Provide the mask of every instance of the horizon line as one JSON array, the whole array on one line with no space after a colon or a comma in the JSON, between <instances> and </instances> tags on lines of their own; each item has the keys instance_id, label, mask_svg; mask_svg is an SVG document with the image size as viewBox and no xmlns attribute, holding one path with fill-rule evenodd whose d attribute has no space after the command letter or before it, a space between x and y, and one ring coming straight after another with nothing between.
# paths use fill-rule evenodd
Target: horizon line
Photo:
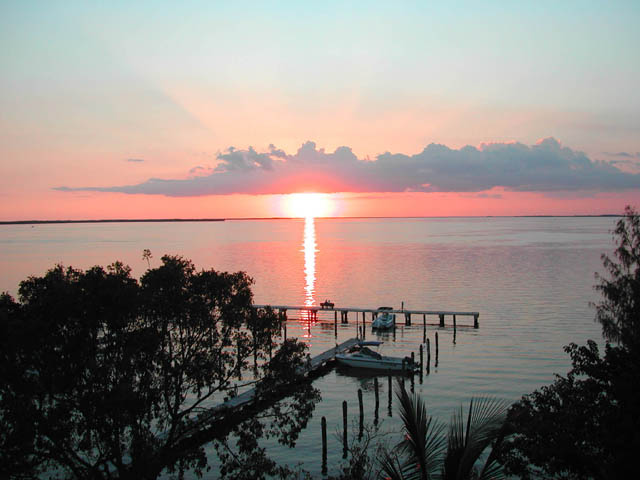
<instances>
[{"instance_id":1,"label":"horizon line","mask_svg":"<svg viewBox=\"0 0 640 480\"><path fill-rule=\"evenodd\" d=\"M570 215L552 214L540 214L538 215L454 215L432 216L318 216L306 217L302 216L298 217L234 217L212 218L164 218L122 219L81 219L33 220L18 220L0 221L0 225L68 224L87 223L161 223L208 222L238 221L253 220L298 220L307 218L322 219L428 219L461 218L577 218L620 217L624 214L574 214Z\"/></svg>"}]
</instances>

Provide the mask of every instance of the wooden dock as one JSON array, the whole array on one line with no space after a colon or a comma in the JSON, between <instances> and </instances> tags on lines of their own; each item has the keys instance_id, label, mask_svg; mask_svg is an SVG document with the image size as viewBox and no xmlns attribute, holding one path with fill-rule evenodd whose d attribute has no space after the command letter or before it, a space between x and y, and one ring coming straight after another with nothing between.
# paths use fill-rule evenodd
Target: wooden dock
<instances>
[{"instance_id":1,"label":"wooden dock","mask_svg":"<svg viewBox=\"0 0 640 480\"><path fill-rule=\"evenodd\" d=\"M356 338L352 338L312 358L307 368L303 371L298 373L306 375L311 375L315 372L319 372L335 360L335 355L341 353L348 351L361 341ZM234 397L223 403L218 405L211 410L209 414L214 415L226 409L236 409L241 408L252 403L255 397L255 388L253 388L235 397Z\"/></svg>"},{"instance_id":2,"label":"wooden dock","mask_svg":"<svg viewBox=\"0 0 640 480\"><path fill-rule=\"evenodd\" d=\"M334 321L337 323L338 312L340 312L342 323L348 323L348 314L353 312L358 320L358 314L362 313L362 323L366 323L366 314L369 313L372 321L376 316L378 312L378 308L348 307L329 307L298 305L253 305L253 308L262 309L269 307L275 310L279 311L282 319L286 320L286 315L288 310L307 312L312 318L316 319L319 312L334 312ZM418 315L422 315L424 324L426 324L427 316L438 316L440 327L445 327L445 318L448 317L452 319L453 326L457 327L457 317L464 316L469 317L473 317L473 328L479 328L479 312L461 311L427 310L403 309L397 309L387 310L388 312L403 315L405 319L405 325L411 325L412 321L412 316Z\"/></svg>"}]
</instances>

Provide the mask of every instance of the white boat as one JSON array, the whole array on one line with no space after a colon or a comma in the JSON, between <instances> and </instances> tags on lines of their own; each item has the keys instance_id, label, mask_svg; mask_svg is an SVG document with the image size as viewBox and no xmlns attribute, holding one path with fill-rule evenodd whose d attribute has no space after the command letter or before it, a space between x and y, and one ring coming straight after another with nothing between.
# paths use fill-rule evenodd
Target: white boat
<instances>
[{"instance_id":1,"label":"white boat","mask_svg":"<svg viewBox=\"0 0 640 480\"><path fill-rule=\"evenodd\" d=\"M384 356L368 347L373 346L377 347L383 343L379 341L367 341L358 343L356 351L350 353L336 354L335 358L338 363L351 367L377 370L392 371L401 371L412 372L418 369L418 365L411 361L411 357L394 357Z\"/></svg>"},{"instance_id":2,"label":"white boat","mask_svg":"<svg viewBox=\"0 0 640 480\"><path fill-rule=\"evenodd\" d=\"M393 309L390 307L379 307L377 310L377 314L375 319L372 323L372 329L389 329L395 327L395 314L390 312Z\"/></svg>"}]
</instances>

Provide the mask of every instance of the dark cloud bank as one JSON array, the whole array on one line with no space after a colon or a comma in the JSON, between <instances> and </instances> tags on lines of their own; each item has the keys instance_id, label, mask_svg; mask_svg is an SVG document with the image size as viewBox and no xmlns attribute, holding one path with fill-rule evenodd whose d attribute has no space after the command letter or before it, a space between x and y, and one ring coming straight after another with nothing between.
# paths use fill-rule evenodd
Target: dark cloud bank
<instances>
[{"instance_id":1,"label":"dark cloud bank","mask_svg":"<svg viewBox=\"0 0 640 480\"><path fill-rule=\"evenodd\" d=\"M420 153L413 155L383 153L373 161L358 159L349 147L340 147L330 154L311 142L304 143L295 154L291 155L271 145L267 152L258 152L251 147L247 150L230 149L218 156L219 163L212 169L197 167L190 172L192 176L186 179L151 179L136 185L101 187L55 187L61 191L92 191L158 195L181 197L240 193L251 194L278 194L305 191L334 192L482 192L498 186L513 191L533 191L544 192L590 190L609 191L640 188L640 175L624 172L608 162L590 160L584 153L562 146L552 137L532 146L516 143L502 143L486 144L479 148L469 146L456 150L437 144L430 144Z\"/></svg>"}]
</instances>

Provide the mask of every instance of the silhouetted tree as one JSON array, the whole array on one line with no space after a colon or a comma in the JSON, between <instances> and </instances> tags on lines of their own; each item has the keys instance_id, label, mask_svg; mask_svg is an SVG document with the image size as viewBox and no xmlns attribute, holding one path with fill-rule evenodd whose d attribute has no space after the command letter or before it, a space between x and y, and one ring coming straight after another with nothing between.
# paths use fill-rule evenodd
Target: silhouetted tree
<instances>
[{"instance_id":1,"label":"silhouetted tree","mask_svg":"<svg viewBox=\"0 0 640 480\"><path fill-rule=\"evenodd\" d=\"M566 376L557 376L555 382L523 397L509 411L508 422L515 433L504 443L500 456L508 472L526 479L544 477L575 479L591 478L602 479L632 478L637 465L636 457L640 447L640 314L640 219L632 208L627 207L623 218L618 221L614 233L617 246L612 259L606 255L601 256L609 277L595 276L600 282L595 288L602 293L603 300L596 305L596 320L602 324L603 337L617 345L606 344L603 358L595 341L588 341L587 346L569 345L564 348L571 358L572 367Z\"/></svg>"},{"instance_id":2,"label":"silhouetted tree","mask_svg":"<svg viewBox=\"0 0 640 480\"><path fill-rule=\"evenodd\" d=\"M150 259L152 258L152 254L150 250L151 249L145 249L143 250L142 259L147 261L148 265L148 268L150 268Z\"/></svg>"},{"instance_id":3,"label":"silhouetted tree","mask_svg":"<svg viewBox=\"0 0 640 480\"><path fill-rule=\"evenodd\" d=\"M53 478L155 478L164 470L203 470L206 466L203 444L215 440L222 441L244 419L243 412L212 412L212 407L223 399L239 369L246 368L252 358L266 360L273 347L273 335L279 331L279 321L272 310L255 312L252 305L251 279L243 272L196 271L193 263L181 257L164 256L160 267L148 270L138 283L127 266L117 262L106 269L97 266L85 272L57 266L41 277L31 277L20 284L18 303L4 293L0 298L1 359L0 410L0 475L32 476L44 471ZM303 426L317 400L317 392L308 385L300 390L308 395L289 401L291 419L274 426L272 432L291 437ZM289 375L301 371L305 349L293 340L261 367L267 379L277 378L285 364ZM261 409L270 406L266 393L257 399ZM266 380L260 392L274 391L273 380ZM257 444L240 445L242 454L257 448ZM256 426L255 435L259 439L261 432Z\"/></svg>"}]
</instances>

